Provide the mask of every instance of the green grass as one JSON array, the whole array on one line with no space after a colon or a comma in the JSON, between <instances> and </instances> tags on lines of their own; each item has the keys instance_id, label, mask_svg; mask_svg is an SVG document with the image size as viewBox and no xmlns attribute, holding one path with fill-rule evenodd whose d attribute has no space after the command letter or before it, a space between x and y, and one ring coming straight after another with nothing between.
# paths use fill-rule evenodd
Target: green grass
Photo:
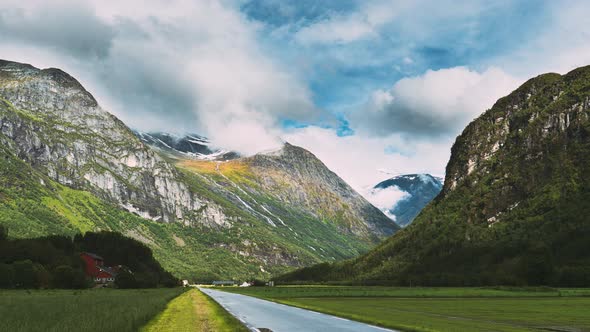
<instances>
[{"instance_id":1,"label":"green grass","mask_svg":"<svg viewBox=\"0 0 590 332\"><path fill-rule=\"evenodd\" d=\"M64 290L0 291L0 331L57 331L61 332L74 331L136 331L151 319L166 308L166 304L185 290L180 288L166 289L127 290L103 289L96 289L80 291Z\"/></svg>"},{"instance_id":2,"label":"green grass","mask_svg":"<svg viewBox=\"0 0 590 332\"><path fill-rule=\"evenodd\" d=\"M391 287L351 287L315 286L309 287L283 287L223 288L223 290L257 297L385 327L407 331L523 331L551 329L557 331L590 331L590 289L514 288L503 287L493 288L413 288Z\"/></svg>"},{"instance_id":3,"label":"green grass","mask_svg":"<svg viewBox=\"0 0 590 332\"><path fill-rule=\"evenodd\" d=\"M170 302L165 310L149 322L145 327L140 330L144 332L175 331L217 331L221 332L225 331L232 332L248 331L247 328L218 304L196 288L187 292Z\"/></svg>"},{"instance_id":4,"label":"green grass","mask_svg":"<svg viewBox=\"0 0 590 332\"><path fill-rule=\"evenodd\" d=\"M564 288L534 287L483 287L479 288L457 287L392 287L370 286L278 286L280 287L220 288L225 291L232 292L264 298L280 299L285 298L316 297L395 297L399 298L410 297L458 297L462 298L479 297L563 297L590 296L590 289L586 288Z\"/></svg>"}]
</instances>

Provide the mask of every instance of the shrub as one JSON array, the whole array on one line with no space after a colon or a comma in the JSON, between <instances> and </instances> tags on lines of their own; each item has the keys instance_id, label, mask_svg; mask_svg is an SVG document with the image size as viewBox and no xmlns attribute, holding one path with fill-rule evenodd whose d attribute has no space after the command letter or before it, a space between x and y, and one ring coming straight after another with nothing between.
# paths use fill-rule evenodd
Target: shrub
<instances>
[{"instance_id":1,"label":"shrub","mask_svg":"<svg viewBox=\"0 0 590 332\"><path fill-rule=\"evenodd\" d=\"M87 284L84 272L79 269L75 269L70 266L66 265L61 265L56 267L53 273L53 285L58 288L75 289L86 288Z\"/></svg>"},{"instance_id":2,"label":"shrub","mask_svg":"<svg viewBox=\"0 0 590 332\"><path fill-rule=\"evenodd\" d=\"M115 284L117 288L125 289L138 288L138 283L133 273L123 270L117 276L115 280Z\"/></svg>"}]
</instances>

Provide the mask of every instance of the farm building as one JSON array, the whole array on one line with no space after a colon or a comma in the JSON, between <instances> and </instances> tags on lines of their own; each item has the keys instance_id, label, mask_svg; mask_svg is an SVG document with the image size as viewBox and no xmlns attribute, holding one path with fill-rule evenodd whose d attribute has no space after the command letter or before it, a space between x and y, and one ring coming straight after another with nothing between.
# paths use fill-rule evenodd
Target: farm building
<instances>
[{"instance_id":1,"label":"farm building","mask_svg":"<svg viewBox=\"0 0 590 332\"><path fill-rule=\"evenodd\" d=\"M122 266L108 267L104 265L104 260L102 257L92 253L84 252L79 255L84 261L86 265L85 270L86 275L92 278L95 283L100 284L105 284L114 282L117 275Z\"/></svg>"}]
</instances>

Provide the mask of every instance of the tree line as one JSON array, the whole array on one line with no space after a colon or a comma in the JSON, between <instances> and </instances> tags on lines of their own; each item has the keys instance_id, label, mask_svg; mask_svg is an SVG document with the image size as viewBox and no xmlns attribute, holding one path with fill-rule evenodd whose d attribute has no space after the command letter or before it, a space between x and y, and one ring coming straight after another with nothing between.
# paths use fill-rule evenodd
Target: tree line
<instances>
[{"instance_id":1,"label":"tree line","mask_svg":"<svg viewBox=\"0 0 590 332\"><path fill-rule=\"evenodd\" d=\"M80 252L91 252L104 257L106 267L120 265L125 266L116 277L115 286L122 288L140 288L173 287L178 285L178 280L170 273L164 270L154 258L150 249L142 243L115 232L89 232L71 237L59 235L54 235L28 239L9 239L7 227L0 225L0 288L18 288L23 289L46 288L56 288L75 289L88 288L94 285L93 280L84 273L85 263L80 257Z\"/></svg>"}]
</instances>

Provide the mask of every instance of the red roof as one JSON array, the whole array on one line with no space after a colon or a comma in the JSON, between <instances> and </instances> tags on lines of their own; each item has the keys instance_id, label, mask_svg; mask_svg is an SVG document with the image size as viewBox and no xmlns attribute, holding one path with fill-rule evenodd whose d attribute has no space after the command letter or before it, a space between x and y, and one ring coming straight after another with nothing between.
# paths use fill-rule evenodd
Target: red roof
<instances>
[{"instance_id":1,"label":"red roof","mask_svg":"<svg viewBox=\"0 0 590 332\"><path fill-rule=\"evenodd\" d=\"M105 260L100 256L92 253L86 252L82 252L81 255L86 255L92 258L99 260Z\"/></svg>"}]
</instances>

